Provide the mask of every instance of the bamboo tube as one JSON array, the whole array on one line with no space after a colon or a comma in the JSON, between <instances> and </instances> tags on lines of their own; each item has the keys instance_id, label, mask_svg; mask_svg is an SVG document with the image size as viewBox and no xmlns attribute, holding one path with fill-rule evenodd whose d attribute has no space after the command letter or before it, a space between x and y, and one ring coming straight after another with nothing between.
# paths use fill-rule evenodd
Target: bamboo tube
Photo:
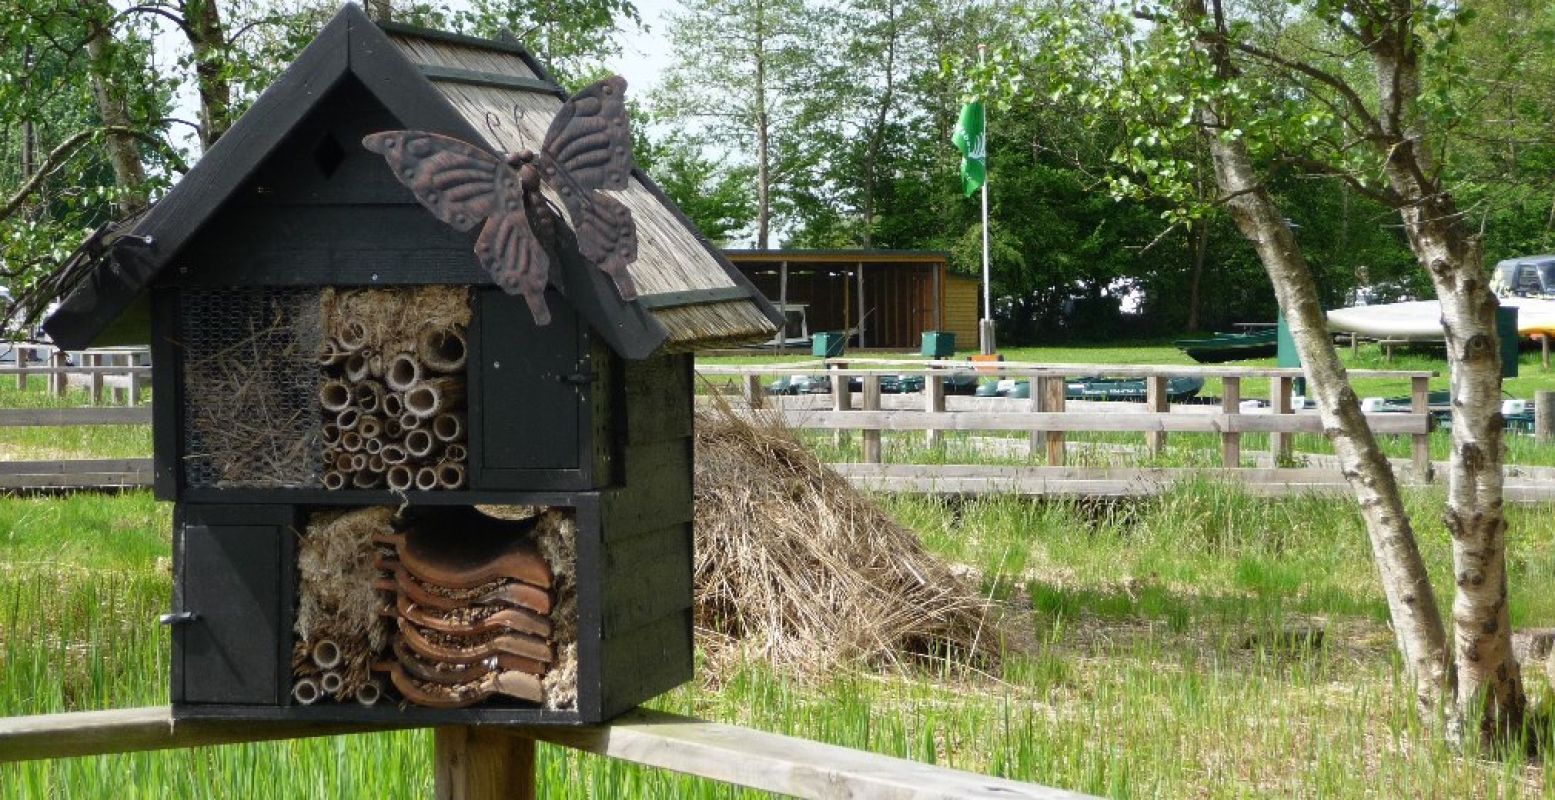
<instances>
[{"instance_id":1,"label":"bamboo tube","mask_svg":"<svg viewBox=\"0 0 1555 800\"><path fill-rule=\"evenodd\" d=\"M430 432L424 429L417 429L407 433L404 439L404 446L407 453L413 458L422 459L428 458L432 453L437 442Z\"/></svg>"},{"instance_id":2,"label":"bamboo tube","mask_svg":"<svg viewBox=\"0 0 1555 800\"><path fill-rule=\"evenodd\" d=\"M368 456L364 453L358 452L351 455L351 462L352 470L359 473L366 471Z\"/></svg>"},{"instance_id":3,"label":"bamboo tube","mask_svg":"<svg viewBox=\"0 0 1555 800\"><path fill-rule=\"evenodd\" d=\"M375 453L369 455L367 469L374 474L384 474L388 466L380 454Z\"/></svg>"},{"instance_id":4,"label":"bamboo tube","mask_svg":"<svg viewBox=\"0 0 1555 800\"><path fill-rule=\"evenodd\" d=\"M384 446L384 440L380 437L372 437L370 438L364 437L364 450L372 457L379 456Z\"/></svg>"},{"instance_id":5,"label":"bamboo tube","mask_svg":"<svg viewBox=\"0 0 1555 800\"><path fill-rule=\"evenodd\" d=\"M337 367L345 361L347 352L336 339L326 339L321 345L318 357L318 363L321 368Z\"/></svg>"},{"instance_id":6,"label":"bamboo tube","mask_svg":"<svg viewBox=\"0 0 1555 800\"><path fill-rule=\"evenodd\" d=\"M462 464L450 462L444 462L437 467L437 480L439 488L450 490L462 488L465 482L466 474L465 468Z\"/></svg>"},{"instance_id":7,"label":"bamboo tube","mask_svg":"<svg viewBox=\"0 0 1555 800\"><path fill-rule=\"evenodd\" d=\"M357 409L349 406L337 412L336 423L340 430L344 432L355 430L361 418L361 412Z\"/></svg>"},{"instance_id":8,"label":"bamboo tube","mask_svg":"<svg viewBox=\"0 0 1555 800\"><path fill-rule=\"evenodd\" d=\"M431 429L436 438L444 442L454 442L463 438L464 418L462 414L451 412L442 412L432 419Z\"/></svg>"},{"instance_id":9,"label":"bamboo tube","mask_svg":"<svg viewBox=\"0 0 1555 800\"><path fill-rule=\"evenodd\" d=\"M364 439L375 439L381 437L382 433L382 420L375 416L365 414L361 416L357 426L357 430Z\"/></svg>"},{"instance_id":10,"label":"bamboo tube","mask_svg":"<svg viewBox=\"0 0 1555 800\"><path fill-rule=\"evenodd\" d=\"M374 352L367 355L368 375L374 378L380 378L383 376L385 367L385 359L381 354Z\"/></svg>"},{"instance_id":11,"label":"bamboo tube","mask_svg":"<svg viewBox=\"0 0 1555 800\"><path fill-rule=\"evenodd\" d=\"M353 383L357 383L366 379L369 373L368 357L360 351L355 351L346 359L344 367L346 381Z\"/></svg>"},{"instance_id":12,"label":"bamboo tube","mask_svg":"<svg viewBox=\"0 0 1555 800\"><path fill-rule=\"evenodd\" d=\"M339 692L343 685L343 678L337 671L331 670L322 674L319 680L319 687L326 693L333 695Z\"/></svg>"},{"instance_id":13,"label":"bamboo tube","mask_svg":"<svg viewBox=\"0 0 1555 800\"><path fill-rule=\"evenodd\" d=\"M342 652L337 642L331 639L325 638L316 642L311 650L311 657L315 664L322 670L330 670L339 665L342 659Z\"/></svg>"},{"instance_id":14,"label":"bamboo tube","mask_svg":"<svg viewBox=\"0 0 1555 800\"><path fill-rule=\"evenodd\" d=\"M332 379L323 383L319 390L319 398L321 406L327 411L338 413L350 405L352 392L346 383L337 379Z\"/></svg>"},{"instance_id":15,"label":"bamboo tube","mask_svg":"<svg viewBox=\"0 0 1555 800\"><path fill-rule=\"evenodd\" d=\"M382 402L382 410L386 417L397 417L404 413L403 400L399 392L389 391L384 396Z\"/></svg>"},{"instance_id":16,"label":"bamboo tube","mask_svg":"<svg viewBox=\"0 0 1555 800\"><path fill-rule=\"evenodd\" d=\"M348 473L352 470L353 461L352 454L343 452L337 456L334 465L335 470L343 474Z\"/></svg>"},{"instance_id":17,"label":"bamboo tube","mask_svg":"<svg viewBox=\"0 0 1555 800\"><path fill-rule=\"evenodd\" d=\"M410 431L421 428L423 422L422 418L411 413L407 412L402 414L399 420L401 428L403 434L407 435Z\"/></svg>"},{"instance_id":18,"label":"bamboo tube","mask_svg":"<svg viewBox=\"0 0 1555 800\"><path fill-rule=\"evenodd\" d=\"M403 432L399 420L398 416L388 416L383 420L382 427L382 434L384 438L391 440L396 440L400 438Z\"/></svg>"},{"instance_id":19,"label":"bamboo tube","mask_svg":"<svg viewBox=\"0 0 1555 800\"><path fill-rule=\"evenodd\" d=\"M384 445L380 453L387 465L391 466L405 463L408 459L408 454L402 444L394 443Z\"/></svg>"},{"instance_id":20,"label":"bamboo tube","mask_svg":"<svg viewBox=\"0 0 1555 800\"><path fill-rule=\"evenodd\" d=\"M438 487L438 478L436 470L432 467L428 466L423 466L416 471L415 476L415 485L418 490L428 491Z\"/></svg>"},{"instance_id":21,"label":"bamboo tube","mask_svg":"<svg viewBox=\"0 0 1555 800\"><path fill-rule=\"evenodd\" d=\"M325 472L323 478L323 485L328 490L340 490L345 488L347 480L343 472L336 469L330 469Z\"/></svg>"},{"instance_id":22,"label":"bamboo tube","mask_svg":"<svg viewBox=\"0 0 1555 800\"><path fill-rule=\"evenodd\" d=\"M324 445L331 447L339 444L341 436L341 430L336 422L325 423L322 427L322 440Z\"/></svg>"},{"instance_id":23,"label":"bamboo tube","mask_svg":"<svg viewBox=\"0 0 1555 800\"><path fill-rule=\"evenodd\" d=\"M468 459L468 455L467 448L462 443L449 443L445 449L444 458L447 461L459 463L465 463Z\"/></svg>"},{"instance_id":24,"label":"bamboo tube","mask_svg":"<svg viewBox=\"0 0 1555 800\"><path fill-rule=\"evenodd\" d=\"M390 359L385 376L386 383L391 390L401 392L408 390L422 379L422 364L410 353L398 353Z\"/></svg>"},{"instance_id":25,"label":"bamboo tube","mask_svg":"<svg viewBox=\"0 0 1555 800\"><path fill-rule=\"evenodd\" d=\"M310 705L318 701L322 696L318 682L309 676L297 680L294 684L292 695L293 699L300 705Z\"/></svg>"},{"instance_id":26,"label":"bamboo tube","mask_svg":"<svg viewBox=\"0 0 1555 800\"><path fill-rule=\"evenodd\" d=\"M460 371L465 367L468 354L465 333L460 326L429 326L421 331L417 341L417 356L430 372L451 373Z\"/></svg>"},{"instance_id":27,"label":"bamboo tube","mask_svg":"<svg viewBox=\"0 0 1555 800\"><path fill-rule=\"evenodd\" d=\"M465 383L461 378L444 377L425 380L405 391L403 400L406 412L425 418L456 408L463 402Z\"/></svg>"},{"instance_id":28,"label":"bamboo tube","mask_svg":"<svg viewBox=\"0 0 1555 800\"><path fill-rule=\"evenodd\" d=\"M383 476L368 470L364 461L363 467L355 472L352 476L352 487L359 489L373 489L379 486Z\"/></svg>"},{"instance_id":29,"label":"bamboo tube","mask_svg":"<svg viewBox=\"0 0 1555 800\"><path fill-rule=\"evenodd\" d=\"M406 491L414 487L415 475L411 467L404 464L394 464L387 469L386 477L389 488L396 491Z\"/></svg>"},{"instance_id":30,"label":"bamboo tube","mask_svg":"<svg viewBox=\"0 0 1555 800\"><path fill-rule=\"evenodd\" d=\"M341 436L341 449L348 453L356 453L362 450L363 444L363 438L359 432L355 431L346 431Z\"/></svg>"},{"instance_id":31,"label":"bamboo tube","mask_svg":"<svg viewBox=\"0 0 1555 800\"><path fill-rule=\"evenodd\" d=\"M370 680L358 688L355 694L355 698L360 705L368 706L372 706L381 699L382 693L381 689L376 680Z\"/></svg>"},{"instance_id":32,"label":"bamboo tube","mask_svg":"<svg viewBox=\"0 0 1555 800\"><path fill-rule=\"evenodd\" d=\"M364 413L373 414L380 410L385 393L383 385L379 381L369 379L356 384L354 394L357 407Z\"/></svg>"},{"instance_id":33,"label":"bamboo tube","mask_svg":"<svg viewBox=\"0 0 1555 800\"><path fill-rule=\"evenodd\" d=\"M362 322L353 320L345 325L337 340L341 347L348 352L354 352L360 349L366 344L367 332L366 326Z\"/></svg>"}]
</instances>

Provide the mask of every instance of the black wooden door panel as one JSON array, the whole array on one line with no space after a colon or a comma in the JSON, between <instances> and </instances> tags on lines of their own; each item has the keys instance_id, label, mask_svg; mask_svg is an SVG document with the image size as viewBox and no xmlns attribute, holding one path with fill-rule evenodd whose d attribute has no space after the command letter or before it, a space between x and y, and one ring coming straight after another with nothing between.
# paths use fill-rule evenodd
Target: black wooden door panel
<instances>
[{"instance_id":1,"label":"black wooden door panel","mask_svg":"<svg viewBox=\"0 0 1555 800\"><path fill-rule=\"evenodd\" d=\"M187 525L183 529L182 573L183 609L198 615L181 630L183 657L183 701L189 703L276 704L280 693L280 644L282 609L283 529L273 525Z\"/></svg>"},{"instance_id":2,"label":"black wooden door panel","mask_svg":"<svg viewBox=\"0 0 1555 800\"><path fill-rule=\"evenodd\" d=\"M556 291L547 292L546 299L552 311L551 323L537 327L523 300L494 291L482 291L478 317L480 332L480 402L471 409L480 413L481 473L494 477L506 471L574 470L580 468L580 443L585 441L582 428L589 384L584 379L578 317Z\"/></svg>"}]
</instances>

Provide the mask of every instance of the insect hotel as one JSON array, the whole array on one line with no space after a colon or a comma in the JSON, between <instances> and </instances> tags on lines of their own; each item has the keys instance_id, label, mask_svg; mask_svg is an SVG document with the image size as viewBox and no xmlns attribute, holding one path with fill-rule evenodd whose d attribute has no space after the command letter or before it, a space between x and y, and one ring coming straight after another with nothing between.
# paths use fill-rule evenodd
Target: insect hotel
<instances>
[{"instance_id":1,"label":"insect hotel","mask_svg":"<svg viewBox=\"0 0 1555 800\"><path fill-rule=\"evenodd\" d=\"M602 81L570 98L519 45L374 22L348 5L241 119L163 199L83 262L46 329L64 348L150 339L154 364L155 494L175 502L172 693L176 716L429 723L602 721L692 677L692 349L770 339L781 318L634 166L621 78Z\"/></svg>"}]
</instances>

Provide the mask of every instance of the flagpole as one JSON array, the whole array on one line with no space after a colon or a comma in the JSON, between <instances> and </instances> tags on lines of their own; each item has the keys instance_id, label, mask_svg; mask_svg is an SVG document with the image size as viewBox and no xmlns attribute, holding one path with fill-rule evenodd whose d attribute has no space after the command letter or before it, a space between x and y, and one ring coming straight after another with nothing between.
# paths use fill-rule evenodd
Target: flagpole
<instances>
[{"instance_id":1,"label":"flagpole","mask_svg":"<svg viewBox=\"0 0 1555 800\"><path fill-rule=\"evenodd\" d=\"M994 325L992 317L991 296L991 280L989 234L988 181L989 181L986 112L986 101L981 105L982 113L982 133L984 144L984 172L981 190L982 250L982 286L984 314L980 324L980 352L985 355L993 354L996 350L994 339ZM986 44L978 44L980 66L985 63Z\"/></svg>"}]
</instances>

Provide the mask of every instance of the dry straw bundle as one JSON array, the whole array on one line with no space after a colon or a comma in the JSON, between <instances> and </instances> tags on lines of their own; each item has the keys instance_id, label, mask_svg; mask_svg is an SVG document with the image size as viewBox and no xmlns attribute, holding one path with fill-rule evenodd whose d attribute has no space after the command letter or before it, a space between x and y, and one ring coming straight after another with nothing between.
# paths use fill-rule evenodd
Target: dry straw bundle
<instances>
[{"instance_id":1,"label":"dry straw bundle","mask_svg":"<svg viewBox=\"0 0 1555 800\"><path fill-rule=\"evenodd\" d=\"M785 669L811 673L850 663L892 667L926 659L945 659L986 669L997 661L992 604L923 547L915 532L903 527L823 463L776 420L758 414L747 418L721 404L699 408L696 421L696 614L705 638L750 649ZM718 650L720 642L703 642Z\"/></svg>"}]
</instances>

